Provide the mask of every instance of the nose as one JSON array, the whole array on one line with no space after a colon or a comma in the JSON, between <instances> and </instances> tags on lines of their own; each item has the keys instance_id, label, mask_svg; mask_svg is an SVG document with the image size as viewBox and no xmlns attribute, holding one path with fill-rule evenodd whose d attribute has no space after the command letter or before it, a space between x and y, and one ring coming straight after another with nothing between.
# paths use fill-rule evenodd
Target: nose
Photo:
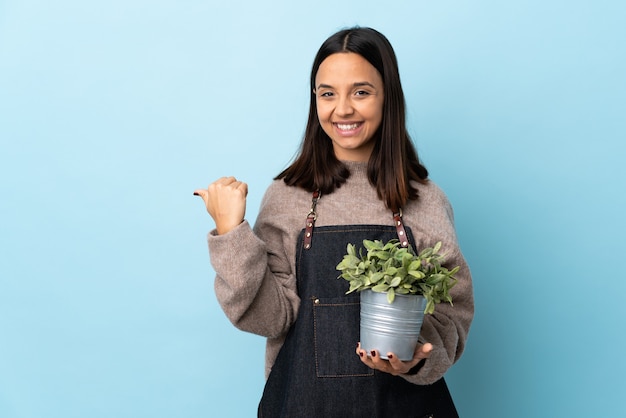
<instances>
[{"instance_id":1,"label":"nose","mask_svg":"<svg viewBox=\"0 0 626 418\"><path fill-rule=\"evenodd\" d=\"M342 116L351 115L354 111L354 109L351 101L349 97L343 97L338 100L337 106L334 112L338 114L336 115Z\"/></svg>"}]
</instances>

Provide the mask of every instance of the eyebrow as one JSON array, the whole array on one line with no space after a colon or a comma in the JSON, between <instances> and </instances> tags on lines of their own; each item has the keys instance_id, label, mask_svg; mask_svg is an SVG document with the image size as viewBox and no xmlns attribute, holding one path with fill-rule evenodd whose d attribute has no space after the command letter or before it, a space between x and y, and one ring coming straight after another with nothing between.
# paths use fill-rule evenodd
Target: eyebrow
<instances>
[{"instance_id":1,"label":"eyebrow","mask_svg":"<svg viewBox=\"0 0 626 418\"><path fill-rule=\"evenodd\" d=\"M369 82L365 81L361 81L363 82L355 82L353 85L353 87L359 87L368 86L375 89L375 86ZM319 89L324 88L328 88L332 89L333 87L330 85L325 84L321 84L316 87Z\"/></svg>"}]
</instances>

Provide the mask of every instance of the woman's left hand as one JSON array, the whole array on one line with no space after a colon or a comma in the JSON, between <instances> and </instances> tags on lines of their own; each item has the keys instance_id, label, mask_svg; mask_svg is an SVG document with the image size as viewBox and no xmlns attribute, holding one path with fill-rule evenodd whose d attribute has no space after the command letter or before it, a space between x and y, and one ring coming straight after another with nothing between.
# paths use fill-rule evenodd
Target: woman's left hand
<instances>
[{"instance_id":1,"label":"woman's left hand","mask_svg":"<svg viewBox=\"0 0 626 418\"><path fill-rule=\"evenodd\" d=\"M414 354L413 359L409 361L400 361L394 353L387 353L388 360L380 358L380 353L375 350L373 350L369 353L362 349L360 343L358 343L356 352L360 357L362 362L371 368L394 375L406 374L421 361L429 357L433 347L431 343L417 344Z\"/></svg>"}]
</instances>

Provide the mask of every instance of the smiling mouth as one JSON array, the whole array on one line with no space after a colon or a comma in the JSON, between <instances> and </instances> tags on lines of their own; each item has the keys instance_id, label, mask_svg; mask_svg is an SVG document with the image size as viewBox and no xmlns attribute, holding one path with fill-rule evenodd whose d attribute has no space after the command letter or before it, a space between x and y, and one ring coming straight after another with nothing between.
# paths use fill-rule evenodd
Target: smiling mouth
<instances>
[{"instance_id":1,"label":"smiling mouth","mask_svg":"<svg viewBox=\"0 0 626 418\"><path fill-rule=\"evenodd\" d=\"M352 123L348 124L340 123L336 123L335 125L339 130L344 131L349 131L357 129L361 124L362 123Z\"/></svg>"}]
</instances>

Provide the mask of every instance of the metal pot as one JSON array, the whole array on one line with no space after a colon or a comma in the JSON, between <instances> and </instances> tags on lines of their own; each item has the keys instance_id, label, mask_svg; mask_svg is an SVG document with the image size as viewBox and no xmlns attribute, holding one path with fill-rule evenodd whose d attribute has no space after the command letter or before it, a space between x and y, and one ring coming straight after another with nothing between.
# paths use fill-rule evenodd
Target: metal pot
<instances>
[{"instance_id":1,"label":"metal pot","mask_svg":"<svg viewBox=\"0 0 626 418\"><path fill-rule=\"evenodd\" d=\"M360 333L361 347L368 352L375 349L379 352L381 358L387 359L387 353L391 352L402 361L408 361L413 358L424 316L424 310L426 306L426 299L421 295L396 295L393 304L388 302L386 293L375 292L371 290L365 290L359 293L361 298L360 327Z\"/></svg>"}]
</instances>

